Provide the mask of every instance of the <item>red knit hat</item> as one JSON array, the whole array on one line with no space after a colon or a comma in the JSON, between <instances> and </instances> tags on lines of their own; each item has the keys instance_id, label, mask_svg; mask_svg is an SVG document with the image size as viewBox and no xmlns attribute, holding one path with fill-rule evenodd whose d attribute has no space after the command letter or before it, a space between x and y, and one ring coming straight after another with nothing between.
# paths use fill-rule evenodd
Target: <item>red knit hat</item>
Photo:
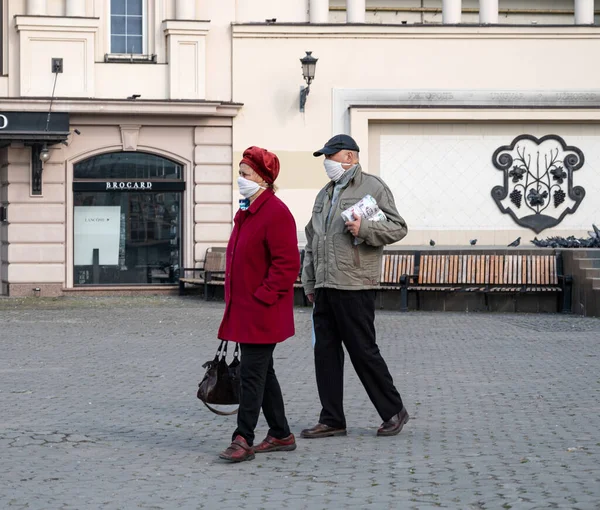
<instances>
[{"instance_id":1,"label":"red knit hat","mask_svg":"<svg viewBox=\"0 0 600 510\"><path fill-rule=\"evenodd\" d=\"M278 176L280 168L279 160L275 154L258 147L252 146L244 151L242 160L240 162L248 165L269 184L274 183Z\"/></svg>"}]
</instances>

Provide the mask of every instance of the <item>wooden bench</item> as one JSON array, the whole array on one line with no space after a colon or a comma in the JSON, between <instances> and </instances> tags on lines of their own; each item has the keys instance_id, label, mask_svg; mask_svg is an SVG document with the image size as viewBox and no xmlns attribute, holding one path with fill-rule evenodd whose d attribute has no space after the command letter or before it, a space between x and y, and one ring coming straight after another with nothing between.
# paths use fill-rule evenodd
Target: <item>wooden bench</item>
<instances>
[{"instance_id":1,"label":"wooden bench","mask_svg":"<svg viewBox=\"0 0 600 510\"><path fill-rule=\"evenodd\" d=\"M209 300L209 290L211 286L224 286L226 267L226 248L216 247L211 247L206 251L204 266L197 268L186 268L182 269L182 277L179 278L179 295L184 295L185 291L186 285L203 285L205 300ZM304 257L304 250L299 250L300 264L300 270L294 285L294 289L302 289L301 276ZM306 305L306 298L303 294L303 301ZM214 288L212 294L210 297L214 297Z\"/></svg>"},{"instance_id":2,"label":"wooden bench","mask_svg":"<svg viewBox=\"0 0 600 510\"><path fill-rule=\"evenodd\" d=\"M224 285L226 265L226 248L222 247L211 247L206 251L204 265L198 268L182 268L179 280L179 295L183 295L185 292L186 285L202 285L204 288L204 294L205 300L209 301L209 286L220 286Z\"/></svg>"},{"instance_id":3,"label":"wooden bench","mask_svg":"<svg viewBox=\"0 0 600 510\"><path fill-rule=\"evenodd\" d=\"M571 278L562 274L562 259L560 253L554 255L478 254L422 254L417 251L414 255L389 252L383 255L380 289L385 290L401 290L401 311L408 310L408 292L418 292L470 292L485 293L487 302L487 295L494 293L563 293L562 312L571 312Z\"/></svg>"},{"instance_id":4,"label":"wooden bench","mask_svg":"<svg viewBox=\"0 0 600 510\"><path fill-rule=\"evenodd\" d=\"M562 260L560 254L554 255L476 254L472 255L462 254L423 254L420 258L417 274L407 281L407 290L421 292L435 291L450 292L472 292L483 293L487 296L492 293L563 293L563 312L570 311L570 290L567 297L566 287L569 280L562 273Z\"/></svg>"}]
</instances>

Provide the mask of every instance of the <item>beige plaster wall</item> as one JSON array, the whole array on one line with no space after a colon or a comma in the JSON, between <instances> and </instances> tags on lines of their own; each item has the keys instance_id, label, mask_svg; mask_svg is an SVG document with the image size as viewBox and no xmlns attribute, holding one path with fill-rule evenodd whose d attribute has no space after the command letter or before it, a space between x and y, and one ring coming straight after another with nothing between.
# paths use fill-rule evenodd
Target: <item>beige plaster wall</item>
<instances>
[{"instance_id":1,"label":"beige plaster wall","mask_svg":"<svg viewBox=\"0 0 600 510\"><path fill-rule=\"evenodd\" d=\"M11 295L35 295L34 288L40 288L42 295L53 295L73 286L73 219L72 186L73 164L102 153L124 150L135 150L152 153L175 160L183 165L186 187L183 204L184 232L182 239L183 263L185 267L193 267L204 259L206 247L226 244L231 230L232 131L230 118L212 118L136 117L137 125L132 124L129 116L113 116L73 115L71 127L80 130L81 136L71 135L68 146L52 146L50 160L45 164L43 178L43 196L30 196L30 149L17 146L2 150L3 161L0 165L0 203L8 207L8 223L0 224L1 274L5 294L9 284Z\"/></svg>"},{"instance_id":2,"label":"beige plaster wall","mask_svg":"<svg viewBox=\"0 0 600 510\"><path fill-rule=\"evenodd\" d=\"M86 18L65 18L65 0L47 0L46 18L26 16L26 0L5 1L5 15L3 21L4 78L0 78L0 94L12 97L26 96L47 97L51 95L55 77L51 72L50 61L52 57L64 58L64 71L56 81L56 96L68 97L126 98L132 94L140 94L143 99L192 99L231 100L231 46L230 25L235 19L235 0L192 0L196 5L196 20L175 21L175 0L147 0L146 17L146 55L157 55L157 64L131 63L105 64L105 55L110 53L109 2L104 0L84 0ZM174 37L185 40L181 50L168 54L168 34L165 27L167 19L171 26L170 33L181 28L183 32ZM196 83L194 87L181 87L178 83ZM170 65L177 71L170 75ZM199 20L211 20L203 24Z\"/></svg>"},{"instance_id":3,"label":"beige plaster wall","mask_svg":"<svg viewBox=\"0 0 600 510\"><path fill-rule=\"evenodd\" d=\"M308 22L308 0L289 0L285 1L277 0L263 0L259 1L253 0L237 0L236 4L236 17L235 21L239 23L256 22L263 22L267 19L271 19L275 18L278 22Z\"/></svg>"},{"instance_id":4,"label":"beige plaster wall","mask_svg":"<svg viewBox=\"0 0 600 510\"><path fill-rule=\"evenodd\" d=\"M5 0L4 33L5 46L4 78L0 78L0 93L14 97L21 95L46 96L51 94L54 76L50 72L49 60L53 55L65 58L65 71L57 83L57 94L66 97L124 98L135 92L145 98L180 98L240 101L232 91L232 70L232 23L263 23L267 19L277 19L277 23L307 23L309 0L188 0L195 3L196 20L208 20L208 32L204 33L199 25L191 37L198 44L186 44L183 51L169 55L165 21L175 19L175 0L147 0L146 39L146 53L157 55L157 64L104 64L105 54L110 53L109 0L83 0L86 18L64 18L66 0L47 0L47 18L42 18L45 26L35 30L17 31L17 23L36 23L36 18L23 17L26 12L26 0ZM383 9L367 11L367 22L377 25L409 23L439 24L441 15L437 13L406 12L408 8L441 8L441 0L368 0L367 9ZM572 14L539 14L544 10L573 10L573 0L509 0L501 3L501 9L534 9L535 14L502 14L499 23L545 24L550 23L572 25ZM335 56L355 57L360 61L374 59L379 63L394 51L411 55L419 55L419 59L401 58L397 65L411 64L403 71L420 75L427 81L439 79L439 74L426 72L431 66L421 66L421 56L437 49L426 45L416 53L410 45L395 49L376 41L375 45L363 45L360 51L339 53ZM345 20L345 0L331 0L330 22L342 24ZM468 12L478 8L478 0L463 0L463 23L477 22L477 13ZM253 53L248 64L258 70L266 59L261 53ZM540 55L525 48L524 55L530 55L527 66ZM509 51L499 62L511 62L517 55ZM201 84L179 90L177 82ZM485 54L488 48L483 48L466 62L476 61L479 54ZM551 54L556 50L550 45L544 55ZM169 80L171 65L178 69ZM441 72L451 71L450 66L442 66ZM455 50L452 43L446 51ZM418 34L416 42L423 42ZM406 10L389 11L394 8Z\"/></svg>"},{"instance_id":5,"label":"beige plaster wall","mask_svg":"<svg viewBox=\"0 0 600 510\"><path fill-rule=\"evenodd\" d=\"M557 90L572 91L596 88L600 80L599 67L586 65L589 56L600 51L600 39L595 28L513 28L438 27L416 28L389 27L379 32L359 27L234 27L233 52L233 96L246 105L234 121L234 172L244 149L253 144L275 151L283 162L279 181L280 195L288 204L296 219L301 243L303 227L309 218L314 196L326 180L321 161L310 154L332 136L333 91L337 89L360 89L367 93L371 89L424 90ZM319 61L304 113L299 112L298 98L303 79L298 60L309 49ZM484 237L486 243L499 245L524 232L520 227L507 225L502 235ZM380 149L369 137L368 123L366 129L359 133L357 141L369 154ZM556 61L568 61L569 65L580 70L577 74L556 73ZM512 120L513 113L509 109L494 111L494 123ZM461 244L465 241L463 233L456 239L452 233L438 235L442 243ZM429 239L425 233L412 232L406 243L427 244ZM562 120L579 123L578 112L561 111ZM369 166L370 157L362 162L367 171L378 173L379 168ZM412 110L412 118L416 123L426 111ZM252 76L270 76L270 81L247 79ZM507 72L519 61L518 74ZM238 194L234 189L233 200L236 205Z\"/></svg>"}]
</instances>

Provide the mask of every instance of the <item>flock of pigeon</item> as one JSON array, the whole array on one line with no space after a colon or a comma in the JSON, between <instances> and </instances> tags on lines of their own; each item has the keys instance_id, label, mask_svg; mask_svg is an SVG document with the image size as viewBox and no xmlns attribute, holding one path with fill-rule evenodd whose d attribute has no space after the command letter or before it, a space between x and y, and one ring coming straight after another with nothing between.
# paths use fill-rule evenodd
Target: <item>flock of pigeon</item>
<instances>
[{"instance_id":1,"label":"flock of pigeon","mask_svg":"<svg viewBox=\"0 0 600 510\"><path fill-rule=\"evenodd\" d=\"M594 224L592 223L593 231L588 231L589 236L587 239L570 236L566 238L557 236L549 237L543 240L538 240L536 237L530 242L539 247L545 247L556 248L560 247L567 248L600 248L600 229ZM516 247L520 245L521 237L519 237L506 246L510 247ZM476 245L478 239L471 239L469 242L471 246ZM435 241L432 238L429 243L432 247L436 245Z\"/></svg>"},{"instance_id":2,"label":"flock of pigeon","mask_svg":"<svg viewBox=\"0 0 600 510\"><path fill-rule=\"evenodd\" d=\"M600 229L593 223L593 231L588 231L589 236L587 239L570 236L566 238L557 236L549 237L543 240L538 240L536 236L531 242L538 247L563 248L600 248Z\"/></svg>"}]
</instances>

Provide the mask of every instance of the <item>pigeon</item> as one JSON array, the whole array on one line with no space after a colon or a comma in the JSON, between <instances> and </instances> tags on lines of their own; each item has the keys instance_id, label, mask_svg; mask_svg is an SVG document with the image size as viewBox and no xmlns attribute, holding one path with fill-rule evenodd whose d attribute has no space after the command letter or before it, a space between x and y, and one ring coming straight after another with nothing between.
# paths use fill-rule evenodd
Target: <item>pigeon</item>
<instances>
[{"instance_id":1,"label":"pigeon","mask_svg":"<svg viewBox=\"0 0 600 510\"><path fill-rule=\"evenodd\" d=\"M476 245L477 241L477 239L473 239L469 241L471 246Z\"/></svg>"},{"instance_id":2,"label":"pigeon","mask_svg":"<svg viewBox=\"0 0 600 510\"><path fill-rule=\"evenodd\" d=\"M276 22L277 18L272 18L270 19L265 19L265 22L269 24L277 23Z\"/></svg>"},{"instance_id":3,"label":"pigeon","mask_svg":"<svg viewBox=\"0 0 600 510\"><path fill-rule=\"evenodd\" d=\"M429 243L431 247L435 246L435 241L431 239Z\"/></svg>"},{"instance_id":4,"label":"pigeon","mask_svg":"<svg viewBox=\"0 0 600 510\"><path fill-rule=\"evenodd\" d=\"M511 247L516 247L520 245L520 243L521 237L518 237L518 238L506 246Z\"/></svg>"},{"instance_id":5,"label":"pigeon","mask_svg":"<svg viewBox=\"0 0 600 510\"><path fill-rule=\"evenodd\" d=\"M593 227L596 239L600 239L600 229L594 224L592 224L592 228Z\"/></svg>"}]
</instances>

